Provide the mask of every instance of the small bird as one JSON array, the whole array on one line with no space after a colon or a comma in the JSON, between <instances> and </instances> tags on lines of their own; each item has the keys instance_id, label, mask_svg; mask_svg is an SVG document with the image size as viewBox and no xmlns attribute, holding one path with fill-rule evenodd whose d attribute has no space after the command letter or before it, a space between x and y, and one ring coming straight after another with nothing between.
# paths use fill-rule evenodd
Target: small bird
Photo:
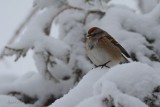
<instances>
[{"instance_id":1,"label":"small bird","mask_svg":"<svg viewBox=\"0 0 160 107\"><path fill-rule=\"evenodd\" d=\"M109 34L105 31L97 27L93 27L88 30L88 34L86 38L85 49L86 47L86 52L91 61L97 66L95 67L100 67L98 66L105 67L103 66L110 68L110 67L115 65L121 62L125 62L127 63L129 62L126 57L130 58L130 56L124 48Z\"/></svg>"}]
</instances>

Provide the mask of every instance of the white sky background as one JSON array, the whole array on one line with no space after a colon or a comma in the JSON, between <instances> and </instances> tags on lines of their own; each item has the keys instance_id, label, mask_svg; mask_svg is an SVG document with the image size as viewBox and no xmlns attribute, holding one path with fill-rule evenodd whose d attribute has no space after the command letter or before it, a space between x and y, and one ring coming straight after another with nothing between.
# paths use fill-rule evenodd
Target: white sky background
<instances>
[{"instance_id":1,"label":"white sky background","mask_svg":"<svg viewBox=\"0 0 160 107\"><path fill-rule=\"evenodd\" d=\"M29 12L32 6L32 1L34 0L0 0L0 50L2 50L2 49L13 34L14 32L21 22L23 22L25 18ZM3 74L14 74L21 75L25 73L26 72L33 71L37 71L35 67L34 60L33 62L32 56L32 52L28 52L27 57L23 58L22 58L15 63L14 61L14 57L10 58L12 57L6 58L6 60L4 61L0 61L0 75ZM135 8L135 3L134 5L133 0L113 0L115 1L122 4L126 4L130 6ZM54 25L54 33L55 33L55 30L58 31L58 27L57 29ZM53 34L53 32L51 32L51 35L58 35L58 34Z\"/></svg>"},{"instance_id":2,"label":"white sky background","mask_svg":"<svg viewBox=\"0 0 160 107\"><path fill-rule=\"evenodd\" d=\"M0 0L0 51L4 47L6 43L10 38L13 34L14 32L21 22L23 22L24 18L25 18L32 6L32 0ZM36 71L36 69L33 61L31 57L32 57L31 52L29 52L28 57L24 58L22 58L17 62L15 64L14 59L14 57L10 58L6 58L6 60L4 61L0 61L0 75L3 74L16 74L21 75L26 72L31 71Z\"/></svg>"}]
</instances>

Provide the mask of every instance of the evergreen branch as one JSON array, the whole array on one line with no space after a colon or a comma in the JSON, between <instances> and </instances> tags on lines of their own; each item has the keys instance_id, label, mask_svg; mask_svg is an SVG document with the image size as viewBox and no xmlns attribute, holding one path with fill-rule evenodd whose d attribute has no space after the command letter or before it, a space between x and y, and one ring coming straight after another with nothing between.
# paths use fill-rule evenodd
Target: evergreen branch
<instances>
[{"instance_id":1,"label":"evergreen branch","mask_svg":"<svg viewBox=\"0 0 160 107\"><path fill-rule=\"evenodd\" d=\"M45 52L37 52L35 53L41 55L44 60L45 66L45 70L41 72L44 72L46 77L48 73L49 79L49 80L53 79L56 83L59 83L59 80L51 74L50 70L48 69L48 65L51 65L53 68L55 64L58 64L54 61L53 61L52 57L54 56L48 51L44 51L48 53L46 54L43 53Z\"/></svg>"}]
</instances>

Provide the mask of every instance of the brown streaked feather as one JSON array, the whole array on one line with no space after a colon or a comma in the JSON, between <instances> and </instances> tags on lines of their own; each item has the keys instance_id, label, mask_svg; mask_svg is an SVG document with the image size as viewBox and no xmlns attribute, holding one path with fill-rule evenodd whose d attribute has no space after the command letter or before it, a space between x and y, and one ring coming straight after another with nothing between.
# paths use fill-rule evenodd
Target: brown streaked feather
<instances>
[{"instance_id":1,"label":"brown streaked feather","mask_svg":"<svg viewBox=\"0 0 160 107\"><path fill-rule=\"evenodd\" d=\"M129 58L130 58L130 56L126 50L118 43L115 39L106 32L104 31L105 32L105 36L116 46L120 49L123 54Z\"/></svg>"},{"instance_id":2,"label":"brown streaked feather","mask_svg":"<svg viewBox=\"0 0 160 107\"><path fill-rule=\"evenodd\" d=\"M120 49L117 47L115 47L115 45L111 43L111 42L108 38L107 39L105 35L105 38L103 35L100 39L99 37L98 43L100 48L102 48L106 50L108 54L111 54L109 55L113 57L112 58L116 60L120 60L122 56L121 53Z\"/></svg>"}]
</instances>

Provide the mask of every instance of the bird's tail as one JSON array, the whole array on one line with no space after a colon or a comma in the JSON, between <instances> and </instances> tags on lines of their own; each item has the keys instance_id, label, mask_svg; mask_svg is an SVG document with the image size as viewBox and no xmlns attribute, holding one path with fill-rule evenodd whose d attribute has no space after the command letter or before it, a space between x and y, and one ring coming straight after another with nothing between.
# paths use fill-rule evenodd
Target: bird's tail
<instances>
[{"instance_id":1,"label":"bird's tail","mask_svg":"<svg viewBox=\"0 0 160 107\"><path fill-rule=\"evenodd\" d=\"M123 55L121 56L123 57L120 63L128 63L132 62L131 59L127 58Z\"/></svg>"}]
</instances>

